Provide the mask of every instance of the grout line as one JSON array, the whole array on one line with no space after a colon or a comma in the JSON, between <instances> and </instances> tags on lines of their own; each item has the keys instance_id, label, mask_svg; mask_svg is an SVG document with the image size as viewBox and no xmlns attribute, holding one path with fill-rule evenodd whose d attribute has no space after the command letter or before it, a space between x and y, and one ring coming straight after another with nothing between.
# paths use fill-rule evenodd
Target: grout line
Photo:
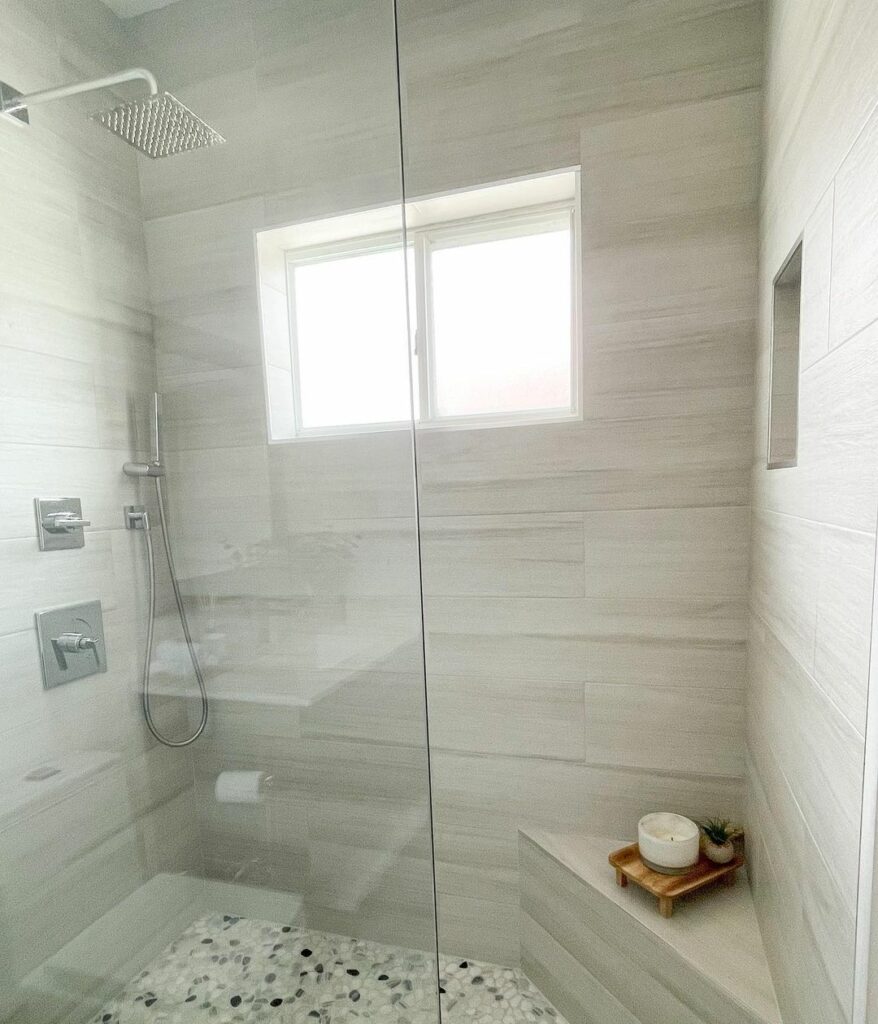
<instances>
[{"instance_id":1,"label":"grout line","mask_svg":"<svg viewBox=\"0 0 878 1024\"><path fill-rule=\"evenodd\" d=\"M772 624L756 609L750 605L750 611L754 618L758 619L776 642L794 664L807 678L812 687L852 730L861 741L865 739L864 731L853 723L848 716L839 706L813 675L812 670L807 668L790 650L780 637Z\"/></svg>"},{"instance_id":2,"label":"grout line","mask_svg":"<svg viewBox=\"0 0 878 1024\"><path fill-rule=\"evenodd\" d=\"M870 982L869 962L872 958L872 908L875 871L876 822L878 818L878 711L878 704L873 693L876 659L878 655L876 648L876 598L878 594L878 545L876 546L873 562L872 600L872 627L870 635L869 669L866 694L866 724L860 811L859 857L856 909L852 1014L853 1024L867 1024ZM876 529L878 529L878 514L876 514Z\"/></svg>"},{"instance_id":3,"label":"grout line","mask_svg":"<svg viewBox=\"0 0 878 1024\"><path fill-rule=\"evenodd\" d=\"M858 535L864 537L878 537L878 532L855 527L851 527L824 520L816 519L772 508L767 505L753 506L754 515L772 515L836 531Z\"/></svg>"}]
</instances>

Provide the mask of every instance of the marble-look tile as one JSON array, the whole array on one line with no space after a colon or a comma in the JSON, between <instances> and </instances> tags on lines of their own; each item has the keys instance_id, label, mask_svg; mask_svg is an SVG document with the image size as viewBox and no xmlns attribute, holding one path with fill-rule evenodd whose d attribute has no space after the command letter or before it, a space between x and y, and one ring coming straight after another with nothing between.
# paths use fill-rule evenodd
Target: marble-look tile
<instances>
[{"instance_id":1,"label":"marble-look tile","mask_svg":"<svg viewBox=\"0 0 878 1024\"><path fill-rule=\"evenodd\" d=\"M586 332L590 324L618 323L678 315L682 312L704 317L706 322L751 321L754 313L756 243L752 220L748 217L739 224L733 224L701 236L688 237L681 233L670 237L640 239L606 249L585 250L582 257L583 299L586 310ZM633 279L644 283L633 292L628 284Z\"/></svg>"},{"instance_id":2,"label":"marble-look tile","mask_svg":"<svg viewBox=\"0 0 878 1024\"><path fill-rule=\"evenodd\" d=\"M93 523L86 533L124 528L121 510L125 504L141 503L141 491L138 482L122 474L120 466L134 454L129 449L107 450L27 444L0 444L0 458L5 484L0 494L0 536L4 539L36 539L33 498L57 493L74 494L81 498L85 517Z\"/></svg>"},{"instance_id":3,"label":"marble-look tile","mask_svg":"<svg viewBox=\"0 0 878 1024\"><path fill-rule=\"evenodd\" d=\"M132 307L149 313L150 281L144 271L146 260L143 227L139 205L136 201L123 210L101 199L86 195L79 198L77 206L82 265L98 301Z\"/></svg>"},{"instance_id":4,"label":"marble-look tile","mask_svg":"<svg viewBox=\"0 0 878 1024\"><path fill-rule=\"evenodd\" d=\"M0 604L0 633L14 632L34 628L34 611L88 598L100 597L104 611L116 608L120 599L124 599L117 589L111 545L111 532L98 532L90 535L85 547L64 552L63 563L49 553L40 552L35 538L7 540L0 543L8 588L4 590Z\"/></svg>"},{"instance_id":5,"label":"marble-look tile","mask_svg":"<svg viewBox=\"0 0 878 1024\"><path fill-rule=\"evenodd\" d=\"M577 163L581 125L606 120L606 110L622 120L647 111L754 88L760 77L759 8L750 4L695 9L688 3L677 6L638 12L636 18L616 6L575 4L544 9L517 2L507 12L500 32L485 3L467 11L429 0L408 3L400 12L400 56L405 95L406 178L415 195L459 187L462 181L489 181Z\"/></svg>"},{"instance_id":6,"label":"marble-look tile","mask_svg":"<svg viewBox=\"0 0 878 1024\"><path fill-rule=\"evenodd\" d=\"M427 516L698 506L744 505L748 496L750 412L723 415L721 424L713 415L591 421L581 424L558 424L487 431L421 432L418 443L422 512Z\"/></svg>"},{"instance_id":7,"label":"marble-look tile","mask_svg":"<svg viewBox=\"0 0 878 1024\"><path fill-rule=\"evenodd\" d=\"M757 508L753 514L751 560L751 580L750 603L752 608L771 628L779 640L804 669L813 671L818 599L821 531L818 523Z\"/></svg>"},{"instance_id":8,"label":"marble-look tile","mask_svg":"<svg viewBox=\"0 0 878 1024\"><path fill-rule=\"evenodd\" d=\"M260 367L239 367L195 375L162 389L163 412L170 436L178 450L216 448L251 447L265 442L266 432L263 377Z\"/></svg>"},{"instance_id":9,"label":"marble-look tile","mask_svg":"<svg viewBox=\"0 0 878 1024\"><path fill-rule=\"evenodd\" d=\"M653 898L635 887L619 889L605 859L617 841L580 835L549 835L538 833L521 835L522 910L546 929L561 946L642 1020L673 1022L780 1023L748 884L743 877L735 887L697 895L677 903L673 921L658 917Z\"/></svg>"},{"instance_id":10,"label":"marble-look tile","mask_svg":"<svg viewBox=\"0 0 878 1024\"><path fill-rule=\"evenodd\" d=\"M865 734L871 632L873 615L872 604L875 558L875 534L821 527L821 539L814 658L814 679L860 734Z\"/></svg>"},{"instance_id":11,"label":"marble-look tile","mask_svg":"<svg viewBox=\"0 0 878 1024\"><path fill-rule=\"evenodd\" d=\"M518 911L514 904L461 896L438 887L437 894L438 918L437 922L440 954L453 950L463 956L489 957L495 962L518 965L519 961Z\"/></svg>"},{"instance_id":12,"label":"marble-look tile","mask_svg":"<svg viewBox=\"0 0 878 1024\"><path fill-rule=\"evenodd\" d=\"M258 4L253 10L252 23L256 49L257 112L269 129L262 132L258 180L263 194L274 195L301 188L302 180L335 199L357 179L398 175L387 201L399 199L399 133L392 17L380 0L366 0L355 5L330 4L311 9L304 19L301 11L278 4ZM345 67L345 74L327 73L327 68ZM363 201L349 203L348 210L364 206Z\"/></svg>"},{"instance_id":13,"label":"marble-look tile","mask_svg":"<svg viewBox=\"0 0 878 1024\"><path fill-rule=\"evenodd\" d=\"M745 639L743 601L722 598L656 599L623 597L554 599L550 598L523 598L429 597L425 603L428 655L431 671L446 675L539 678L555 681L587 680L597 682L610 682L603 670L609 663L624 682L630 682L629 667L651 673L649 661L654 649L666 646L685 653L688 647L698 652L694 663L706 663L702 649L731 651ZM625 673L611 663L620 647L628 660ZM671 663L665 667L674 679Z\"/></svg>"},{"instance_id":14,"label":"marble-look tile","mask_svg":"<svg viewBox=\"0 0 878 1024\"><path fill-rule=\"evenodd\" d=\"M544 991L550 992L553 1002L572 1020L580 1021L584 1024L640 1024L639 1020L616 999L608 990L538 923L526 913L521 913L520 920L522 968L525 974Z\"/></svg>"},{"instance_id":15,"label":"marble-look tile","mask_svg":"<svg viewBox=\"0 0 878 1024\"><path fill-rule=\"evenodd\" d=\"M93 367L75 360L55 358L15 348L3 348L4 371L0 396L5 408L0 437L4 442L97 448L99 441Z\"/></svg>"},{"instance_id":16,"label":"marble-look tile","mask_svg":"<svg viewBox=\"0 0 878 1024\"><path fill-rule=\"evenodd\" d=\"M368 519L386 516L414 520L414 486L411 431L401 430L343 438L314 439L297 443L272 445L268 452L269 476L276 515L291 524L320 523L328 519ZM308 480L308 488L301 487L301 480Z\"/></svg>"},{"instance_id":17,"label":"marble-look tile","mask_svg":"<svg viewBox=\"0 0 878 1024\"><path fill-rule=\"evenodd\" d=\"M426 745L425 686L423 670L408 673L385 671L358 671L342 676L337 686L302 711L303 735L314 740L316 751L323 739L403 745L416 750Z\"/></svg>"},{"instance_id":18,"label":"marble-look tile","mask_svg":"<svg viewBox=\"0 0 878 1024\"><path fill-rule=\"evenodd\" d=\"M878 385L878 323L860 333L802 372L800 383L798 462L795 472L784 470L755 473L753 484L755 506L850 529L872 532L875 527L875 509L878 504L878 473L874 472L876 445L878 441L878 407L872 398Z\"/></svg>"},{"instance_id":19,"label":"marble-look tile","mask_svg":"<svg viewBox=\"0 0 878 1024\"><path fill-rule=\"evenodd\" d=\"M602 249L631 239L650 239L684 231L702 232L708 225L728 225L731 213L753 217L757 200L758 130L761 97L756 90L672 107L588 127L583 134L583 195L585 238L589 248Z\"/></svg>"},{"instance_id":20,"label":"marble-look tile","mask_svg":"<svg viewBox=\"0 0 878 1024\"><path fill-rule=\"evenodd\" d=\"M874 270L878 248L874 226L878 211L878 203L870 186L878 173L878 114L874 114L848 154L836 178L832 263L832 295L830 329L830 344L834 347L842 344L864 328L878 320L878 278Z\"/></svg>"},{"instance_id":21,"label":"marble-look tile","mask_svg":"<svg viewBox=\"0 0 878 1024\"><path fill-rule=\"evenodd\" d=\"M262 205L259 199L242 198L236 201L205 208L195 207L175 216L147 220L144 225L151 297L159 305L182 299L196 299L206 293L220 292L248 285L255 289L256 281L254 230L261 224Z\"/></svg>"},{"instance_id":22,"label":"marble-look tile","mask_svg":"<svg viewBox=\"0 0 878 1024\"><path fill-rule=\"evenodd\" d=\"M255 59L255 47L251 21L252 5L242 5L235 0L190 0L172 8L149 11L124 21L125 34L130 43L143 55L142 60L162 79L178 87L214 77L222 71L242 70L252 65ZM210 47L203 46L203 35L208 18L217 19L210 27Z\"/></svg>"},{"instance_id":23,"label":"marble-look tile","mask_svg":"<svg viewBox=\"0 0 878 1024\"><path fill-rule=\"evenodd\" d=\"M829 331L830 297L832 282L832 261L834 190L834 184L826 191L805 226L803 237L800 324L799 337L799 366L804 369L825 355L829 350Z\"/></svg>"},{"instance_id":24,"label":"marble-look tile","mask_svg":"<svg viewBox=\"0 0 878 1024\"><path fill-rule=\"evenodd\" d=\"M570 828L597 835L629 836L635 833L639 817L658 806L671 807L694 818L718 814L739 819L741 786L737 779L594 767L588 765L537 758L474 755L436 750L431 758L438 887L444 892L514 904L517 897L517 829L522 828L555 828L561 820Z\"/></svg>"},{"instance_id":25,"label":"marble-look tile","mask_svg":"<svg viewBox=\"0 0 878 1024\"><path fill-rule=\"evenodd\" d=\"M742 641L721 641L710 639L694 642L690 639L649 636L630 637L608 637L595 640L589 647L585 679L592 683L630 685L633 678L646 687L686 687L696 691L706 685L724 689L728 692L739 692L744 688L746 677L746 643Z\"/></svg>"},{"instance_id":26,"label":"marble-look tile","mask_svg":"<svg viewBox=\"0 0 878 1024\"><path fill-rule=\"evenodd\" d=\"M68 864L48 876L37 890L13 885L6 887L4 893L4 930L13 936L13 969L18 977L23 977L137 887L142 879L141 853L135 830L130 826L84 850Z\"/></svg>"},{"instance_id":27,"label":"marble-look tile","mask_svg":"<svg viewBox=\"0 0 878 1024\"><path fill-rule=\"evenodd\" d=\"M425 593L432 595L473 595L569 597L584 595L582 570L584 554L582 516L576 514L546 515L442 517L424 518L421 523L422 568Z\"/></svg>"},{"instance_id":28,"label":"marble-look tile","mask_svg":"<svg viewBox=\"0 0 878 1024\"><path fill-rule=\"evenodd\" d=\"M747 587L747 558L749 534L749 513L746 508L687 508L589 513L584 516L585 594L592 597L670 598L689 597L743 597Z\"/></svg>"},{"instance_id":29,"label":"marble-look tile","mask_svg":"<svg viewBox=\"0 0 878 1024\"><path fill-rule=\"evenodd\" d=\"M247 366L259 366L261 362L259 313L255 257L254 231L262 220L262 201L253 198L146 222L145 227L151 291L156 319L156 341L159 371L170 383L188 375Z\"/></svg>"},{"instance_id":30,"label":"marble-look tile","mask_svg":"<svg viewBox=\"0 0 878 1024\"><path fill-rule=\"evenodd\" d=\"M283 535L277 539L285 550L288 562L290 594L349 597L362 596L402 597L416 604L420 592L418 539L414 517L362 519L324 519L320 522L297 522L294 516L284 514L279 501L273 503L282 516Z\"/></svg>"},{"instance_id":31,"label":"marble-look tile","mask_svg":"<svg viewBox=\"0 0 878 1024\"><path fill-rule=\"evenodd\" d=\"M521 679L514 677L493 678L482 675L466 676L443 675L431 671L428 678L427 696L430 718L430 743L433 748L490 754L550 757L554 759L581 760L585 757L584 730L585 705L580 682L548 681L541 678Z\"/></svg>"},{"instance_id":32,"label":"marble-look tile","mask_svg":"<svg viewBox=\"0 0 878 1024\"><path fill-rule=\"evenodd\" d=\"M813 947L817 971L815 981L832 993L847 1016L850 1012L854 978L854 958L856 918L848 899L838 890L831 865L824 860L811 838L806 833L802 848L803 873L801 879L804 929L803 936Z\"/></svg>"},{"instance_id":33,"label":"marble-look tile","mask_svg":"<svg viewBox=\"0 0 878 1024\"><path fill-rule=\"evenodd\" d=\"M795 799L796 812L808 827L824 859L831 864L838 887L852 905L857 889L858 853L863 767L863 739L783 646L764 623L757 619L751 626L749 714L769 741L778 765Z\"/></svg>"},{"instance_id":34,"label":"marble-look tile","mask_svg":"<svg viewBox=\"0 0 878 1024\"><path fill-rule=\"evenodd\" d=\"M697 415L728 416L753 407L753 354L755 347L755 328L752 317L709 322L705 316L685 309L673 314L618 322L590 324L587 329L587 344L584 356L585 389L584 414L591 419L673 416L683 411Z\"/></svg>"},{"instance_id":35,"label":"marble-look tile","mask_svg":"<svg viewBox=\"0 0 878 1024\"><path fill-rule=\"evenodd\" d=\"M48 88L56 82L60 73L60 62L56 34L59 27L59 13L53 4L32 4L16 3L9 12L15 16L8 19L4 36L4 49L9 51L8 75L20 84L19 88L24 91Z\"/></svg>"},{"instance_id":36,"label":"marble-look tile","mask_svg":"<svg viewBox=\"0 0 878 1024\"><path fill-rule=\"evenodd\" d=\"M123 766L130 803L135 814L141 814L167 802L192 786L194 778L191 752L185 749L171 749L157 743L147 750L127 761Z\"/></svg>"},{"instance_id":37,"label":"marble-look tile","mask_svg":"<svg viewBox=\"0 0 878 1024\"><path fill-rule=\"evenodd\" d=\"M194 787L190 786L172 798L139 817L137 821L137 829L140 839L145 872L150 876L163 873L170 874L200 874L203 866L199 840Z\"/></svg>"},{"instance_id":38,"label":"marble-look tile","mask_svg":"<svg viewBox=\"0 0 878 1024\"><path fill-rule=\"evenodd\" d=\"M780 237L782 249L788 250L874 107L874 71L871 60L878 28L875 11L869 0L854 0L828 12L815 0L784 1L773 15L766 41L767 64L766 92L772 98L765 111L764 158L764 238L771 245ZM779 253L769 259L772 264L783 255Z\"/></svg>"},{"instance_id":39,"label":"marble-look tile","mask_svg":"<svg viewBox=\"0 0 878 1024\"><path fill-rule=\"evenodd\" d=\"M585 757L589 764L738 777L744 776L744 693L703 687L698 689L676 688L587 684L585 688Z\"/></svg>"}]
</instances>

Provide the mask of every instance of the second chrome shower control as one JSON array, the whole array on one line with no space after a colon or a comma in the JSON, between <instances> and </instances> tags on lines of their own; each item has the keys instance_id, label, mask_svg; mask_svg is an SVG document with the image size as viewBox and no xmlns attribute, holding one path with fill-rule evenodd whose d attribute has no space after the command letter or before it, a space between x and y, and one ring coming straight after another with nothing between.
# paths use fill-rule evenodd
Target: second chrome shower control
<instances>
[{"instance_id":1,"label":"second chrome shower control","mask_svg":"<svg viewBox=\"0 0 878 1024\"><path fill-rule=\"evenodd\" d=\"M35 498L34 502L39 544L41 550L54 550L83 547L85 542L83 527L91 525L89 520L83 518L80 498Z\"/></svg>"},{"instance_id":2,"label":"second chrome shower control","mask_svg":"<svg viewBox=\"0 0 878 1024\"><path fill-rule=\"evenodd\" d=\"M82 603L36 612L35 620L42 667L44 688L48 689L107 670L102 611L100 600Z\"/></svg>"}]
</instances>

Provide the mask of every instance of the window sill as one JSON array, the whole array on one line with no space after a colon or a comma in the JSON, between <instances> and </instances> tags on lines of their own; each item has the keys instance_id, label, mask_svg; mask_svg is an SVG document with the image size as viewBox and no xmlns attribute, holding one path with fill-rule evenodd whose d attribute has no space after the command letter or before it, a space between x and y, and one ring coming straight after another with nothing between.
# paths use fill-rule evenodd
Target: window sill
<instances>
[{"instance_id":1,"label":"window sill","mask_svg":"<svg viewBox=\"0 0 878 1024\"><path fill-rule=\"evenodd\" d=\"M335 428L315 429L290 437L270 437L268 443L274 445L333 439L341 439L396 432L410 432L414 426L416 432L435 433L550 425L582 422L582 413L569 411L537 411L533 415L519 414L504 416L483 416L459 417L415 423L408 421Z\"/></svg>"}]
</instances>

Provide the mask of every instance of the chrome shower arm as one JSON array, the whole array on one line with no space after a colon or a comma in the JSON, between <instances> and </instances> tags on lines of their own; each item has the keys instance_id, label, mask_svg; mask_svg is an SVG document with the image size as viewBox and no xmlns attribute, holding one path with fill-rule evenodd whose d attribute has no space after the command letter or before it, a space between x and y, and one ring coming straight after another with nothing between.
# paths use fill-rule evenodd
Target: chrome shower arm
<instances>
[{"instance_id":1,"label":"chrome shower arm","mask_svg":"<svg viewBox=\"0 0 878 1024\"><path fill-rule=\"evenodd\" d=\"M131 68L101 78L89 80L27 94L8 95L12 90L7 90L7 97L0 104L0 113L25 119L21 115L31 106L84 93L111 87L131 81L143 81L147 83L151 95L157 95L159 90L156 78L149 70L142 68Z\"/></svg>"}]
</instances>

